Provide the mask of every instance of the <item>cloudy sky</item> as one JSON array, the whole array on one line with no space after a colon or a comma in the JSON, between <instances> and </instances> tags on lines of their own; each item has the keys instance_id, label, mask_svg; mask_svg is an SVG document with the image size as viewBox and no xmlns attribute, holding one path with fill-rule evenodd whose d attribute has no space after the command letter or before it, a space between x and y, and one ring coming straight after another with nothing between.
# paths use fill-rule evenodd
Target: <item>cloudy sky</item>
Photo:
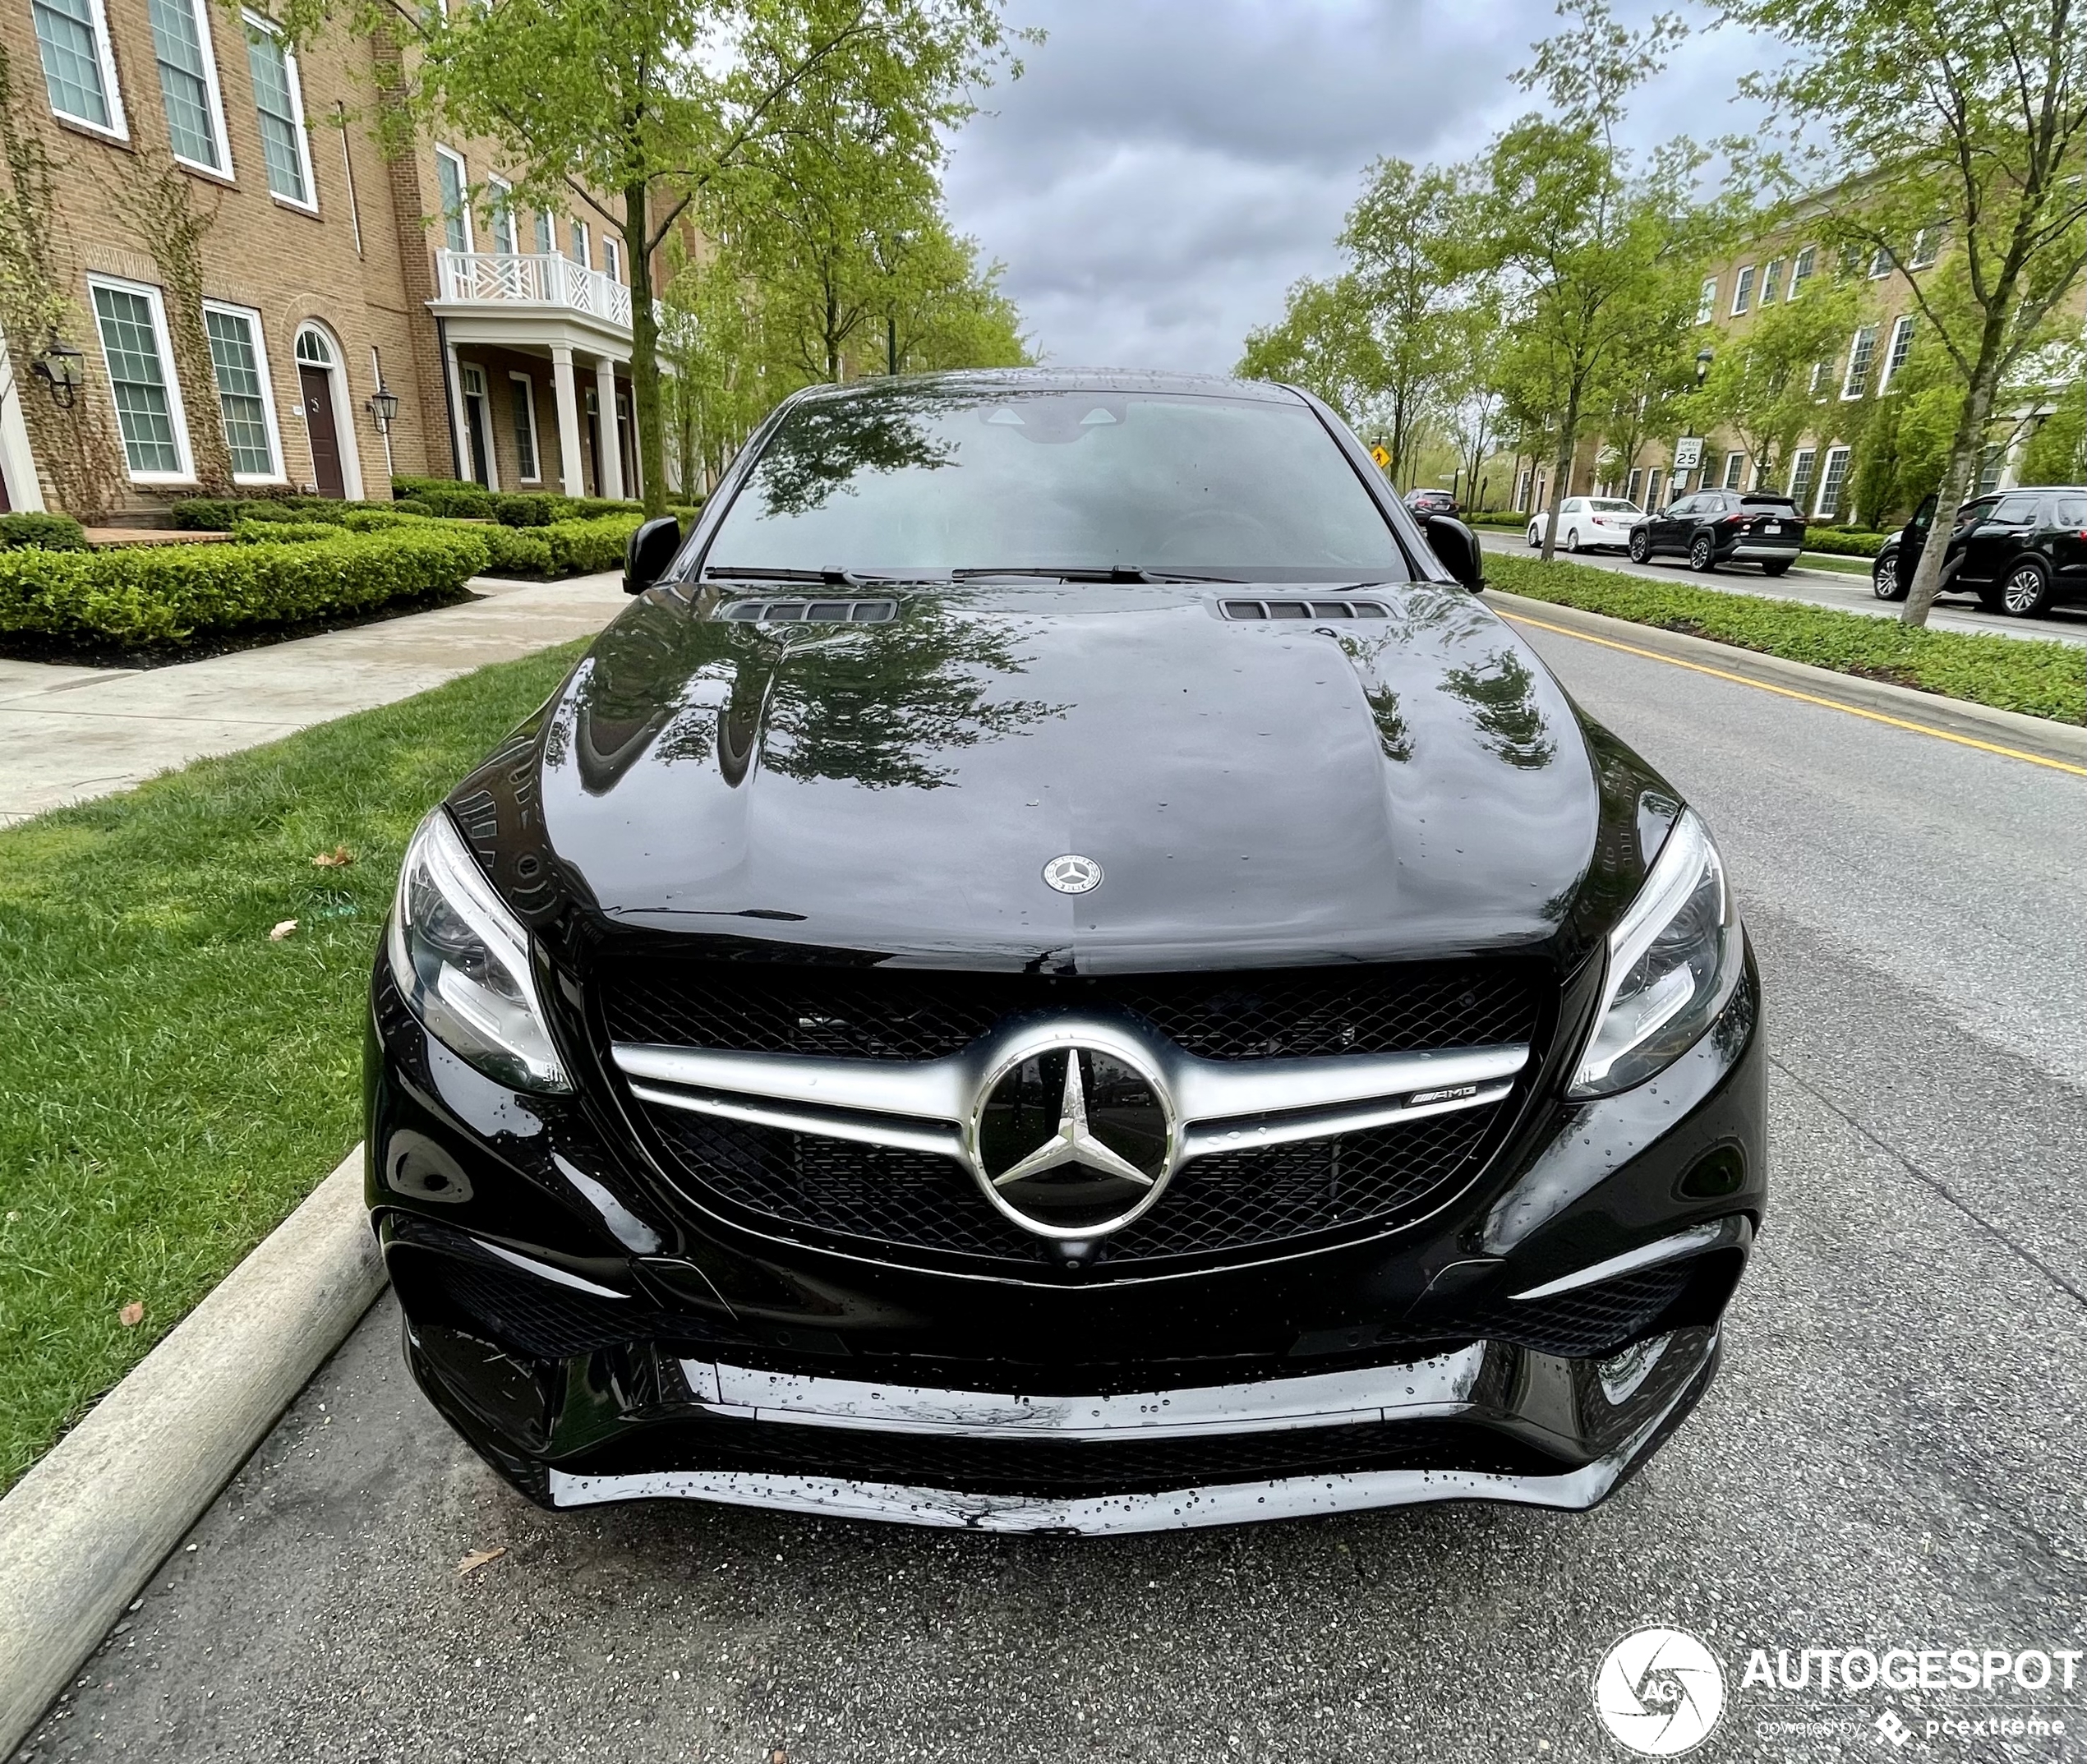
<instances>
[{"instance_id":1,"label":"cloudy sky","mask_svg":"<svg viewBox=\"0 0 2087 1764\"><path fill-rule=\"evenodd\" d=\"M1026 51L1024 77L995 88L954 145L947 183L954 220L1002 261L1035 345L1053 365L1145 366L1223 372L1236 362L1247 329L1278 316L1288 284L1334 266L1333 238L1370 160L1387 154L1419 161L1465 156L1533 101L1508 79L1555 22L1548 0L1009 0L1011 21L1044 27L1048 41ZM1667 73L1638 96L1632 129L1647 140L1686 131L1702 139L1735 130L1743 115L1729 101L1743 44L1717 35L1692 39Z\"/></svg>"}]
</instances>

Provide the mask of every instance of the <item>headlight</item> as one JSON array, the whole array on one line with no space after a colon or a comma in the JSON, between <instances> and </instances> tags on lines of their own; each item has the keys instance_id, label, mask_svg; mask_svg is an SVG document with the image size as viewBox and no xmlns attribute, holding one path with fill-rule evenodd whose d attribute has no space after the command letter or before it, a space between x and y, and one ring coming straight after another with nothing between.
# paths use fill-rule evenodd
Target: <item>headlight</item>
<instances>
[{"instance_id":1,"label":"headlight","mask_svg":"<svg viewBox=\"0 0 2087 1764\"><path fill-rule=\"evenodd\" d=\"M444 808L438 808L417 829L404 856L387 946L394 975L409 1006L432 1035L475 1069L509 1086L537 1091L566 1092L573 1088L547 1029L531 970L528 933L496 896Z\"/></svg>"},{"instance_id":2,"label":"headlight","mask_svg":"<svg viewBox=\"0 0 2087 1764\"><path fill-rule=\"evenodd\" d=\"M1719 854L1702 822L1692 811L1684 811L1675 824L1634 903L1610 934L1607 978L1596 1025L1567 1094L1576 1099L1613 1094L1653 1076L1696 1043L1722 1010L1739 981L1743 960L1740 929Z\"/></svg>"}]
</instances>

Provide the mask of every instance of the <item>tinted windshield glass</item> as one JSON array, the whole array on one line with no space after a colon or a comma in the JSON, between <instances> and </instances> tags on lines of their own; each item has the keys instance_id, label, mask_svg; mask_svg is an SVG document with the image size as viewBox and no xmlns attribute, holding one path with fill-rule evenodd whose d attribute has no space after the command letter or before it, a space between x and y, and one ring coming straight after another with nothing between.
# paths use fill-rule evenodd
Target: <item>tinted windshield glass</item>
<instances>
[{"instance_id":1,"label":"tinted windshield glass","mask_svg":"<svg viewBox=\"0 0 2087 1764\"><path fill-rule=\"evenodd\" d=\"M1596 499L1590 504L1596 512L1621 512L1633 513L1638 512L1635 504L1626 500L1614 499Z\"/></svg>"},{"instance_id":2,"label":"tinted windshield glass","mask_svg":"<svg viewBox=\"0 0 2087 1764\"><path fill-rule=\"evenodd\" d=\"M770 440L707 550L707 568L907 573L966 569L1138 569L1260 580L1401 579L1409 573L1383 515L1317 416L1304 406L1182 394L1029 392L926 386L808 401L793 410Z\"/></svg>"}]
</instances>

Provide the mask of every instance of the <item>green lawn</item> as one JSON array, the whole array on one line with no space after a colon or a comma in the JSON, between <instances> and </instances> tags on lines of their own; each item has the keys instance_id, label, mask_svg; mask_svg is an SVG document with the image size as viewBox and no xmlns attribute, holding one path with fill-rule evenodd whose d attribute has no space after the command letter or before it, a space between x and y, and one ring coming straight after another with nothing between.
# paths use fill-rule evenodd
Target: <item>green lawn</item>
<instances>
[{"instance_id":1,"label":"green lawn","mask_svg":"<svg viewBox=\"0 0 2087 1764\"><path fill-rule=\"evenodd\" d=\"M1808 551L1800 554L1798 567L1825 570L1859 577L1867 581L1870 577L1873 563L1873 560L1830 553Z\"/></svg>"},{"instance_id":2,"label":"green lawn","mask_svg":"<svg viewBox=\"0 0 2087 1764\"><path fill-rule=\"evenodd\" d=\"M1488 583L1505 592L1701 637L1811 665L2075 725L2087 722L2087 647L2057 642L1907 627L1896 620L1785 600L1652 580L1559 560L1547 565L1535 558L1489 552L1485 561Z\"/></svg>"},{"instance_id":3,"label":"green lawn","mask_svg":"<svg viewBox=\"0 0 2087 1764\"><path fill-rule=\"evenodd\" d=\"M359 1138L361 1029L371 957L406 838L431 804L557 685L582 645L491 667L404 702L318 726L273 745L190 767L131 791L0 831L0 1490L9 1484L312 1189ZM344 845L356 860L346 868L315 868L311 859ZM281 942L268 933L287 918L300 928ZM121 1313L142 1303L143 1322L127 1329Z\"/></svg>"}]
</instances>

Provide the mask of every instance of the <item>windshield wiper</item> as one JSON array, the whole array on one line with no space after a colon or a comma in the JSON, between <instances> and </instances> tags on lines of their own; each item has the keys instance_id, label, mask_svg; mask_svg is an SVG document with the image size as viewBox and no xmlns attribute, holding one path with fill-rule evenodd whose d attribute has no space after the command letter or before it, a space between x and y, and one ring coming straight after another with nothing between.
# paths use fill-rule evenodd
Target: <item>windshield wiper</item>
<instances>
[{"instance_id":1,"label":"windshield wiper","mask_svg":"<svg viewBox=\"0 0 2087 1764\"><path fill-rule=\"evenodd\" d=\"M886 586L937 582L942 578L859 573L836 566L819 569L760 566L743 567L706 565L702 573L704 580L736 580L798 583L839 587Z\"/></svg>"},{"instance_id":2,"label":"windshield wiper","mask_svg":"<svg viewBox=\"0 0 2087 1764\"><path fill-rule=\"evenodd\" d=\"M968 567L951 570L951 580L1002 577L1037 578L1064 581L1131 583L1237 583L1242 578L1151 571L1137 565L1114 565L1102 567Z\"/></svg>"}]
</instances>

